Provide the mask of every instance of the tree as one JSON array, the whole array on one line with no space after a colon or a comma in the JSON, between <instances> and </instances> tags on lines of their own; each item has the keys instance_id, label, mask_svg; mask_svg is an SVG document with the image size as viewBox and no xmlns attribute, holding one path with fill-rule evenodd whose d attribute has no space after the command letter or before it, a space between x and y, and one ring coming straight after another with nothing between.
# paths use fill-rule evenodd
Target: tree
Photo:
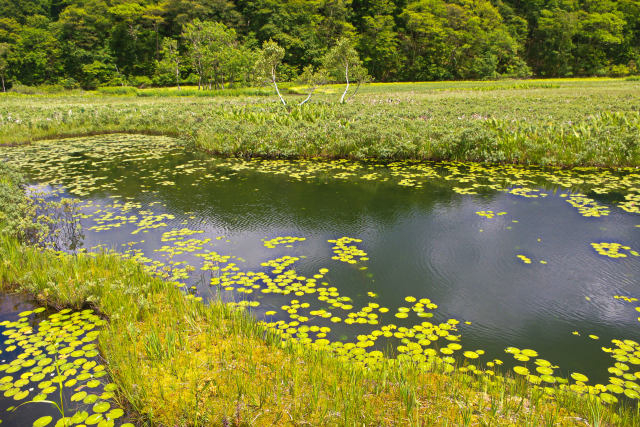
<instances>
[{"instance_id":1,"label":"tree","mask_svg":"<svg viewBox=\"0 0 640 427\"><path fill-rule=\"evenodd\" d=\"M109 32L113 23L106 3L102 0L87 0L81 6L73 5L67 6L60 14L56 26L61 45L61 54L65 75L72 77L80 82L83 87L92 88L100 81L104 73L99 73L99 79L94 72L98 62L114 69L114 59L109 44ZM90 69L90 74L84 71ZM86 65L92 65L85 69Z\"/></svg>"},{"instance_id":2,"label":"tree","mask_svg":"<svg viewBox=\"0 0 640 427\"><path fill-rule=\"evenodd\" d=\"M390 0L374 0L369 2L369 6L362 11L359 23L359 32L358 50L361 54L364 64L370 73L378 80L386 81L396 77L400 69L402 63L406 61L399 48L400 41L394 16L395 10L394 2Z\"/></svg>"},{"instance_id":3,"label":"tree","mask_svg":"<svg viewBox=\"0 0 640 427\"><path fill-rule=\"evenodd\" d=\"M307 64L320 65L318 63L333 41L344 35L355 36L353 26L349 21L351 14L351 0L242 0L236 2L241 13L245 16L246 28L246 33L251 33L261 42L272 40L276 42L285 49L285 57L282 64L291 67L297 75Z\"/></svg>"},{"instance_id":4,"label":"tree","mask_svg":"<svg viewBox=\"0 0 640 427\"><path fill-rule=\"evenodd\" d=\"M623 30L625 23L622 13L615 11L613 12L580 12L578 19L577 31L574 38L575 46L575 56L578 62L575 66L579 73L585 75L599 74L612 60L618 47L624 42L624 37Z\"/></svg>"},{"instance_id":5,"label":"tree","mask_svg":"<svg viewBox=\"0 0 640 427\"><path fill-rule=\"evenodd\" d=\"M180 89L180 73L181 57L178 48L178 44L176 40L168 38L165 38L162 43L162 51L161 51L163 59L159 64L160 69L169 71L175 74L176 82L179 91Z\"/></svg>"},{"instance_id":6,"label":"tree","mask_svg":"<svg viewBox=\"0 0 640 427\"><path fill-rule=\"evenodd\" d=\"M347 94L350 86L350 77L359 83L355 93L349 99L353 97L359 88L363 81L367 79L368 75L364 68L352 41L348 37L343 37L327 52L323 59L323 65L327 71L340 79L344 78L346 85L345 89L340 99L340 103L344 103L346 94Z\"/></svg>"},{"instance_id":7,"label":"tree","mask_svg":"<svg viewBox=\"0 0 640 427\"><path fill-rule=\"evenodd\" d=\"M221 68L222 82L226 81L230 83L237 81L241 81L245 83L251 80L251 75L256 59L257 53L247 45L234 41L233 45L229 46L221 52Z\"/></svg>"},{"instance_id":8,"label":"tree","mask_svg":"<svg viewBox=\"0 0 640 427\"><path fill-rule=\"evenodd\" d=\"M165 22L164 14L165 15L168 9L168 3L166 2L155 4L151 4L147 5L142 14L142 18L148 22L150 22L153 27L153 30L155 34L155 57L158 61L159 49L159 26Z\"/></svg>"},{"instance_id":9,"label":"tree","mask_svg":"<svg viewBox=\"0 0 640 427\"><path fill-rule=\"evenodd\" d=\"M60 42L49 20L45 16L36 15L28 18L27 23L20 28L16 42L12 47L9 61L12 68L12 75L23 83L29 85L43 84L48 81L55 81L62 73L62 69Z\"/></svg>"},{"instance_id":10,"label":"tree","mask_svg":"<svg viewBox=\"0 0 640 427\"><path fill-rule=\"evenodd\" d=\"M547 77L572 75L574 62L573 53L575 46L573 40L574 35L577 31L577 17L575 13L557 8L553 10L542 10L534 34L533 40L538 40L536 47L530 54L534 61L533 65L538 74Z\"/></svg>"},{"instance_id":11,"label":"tree","mask_svg":"<svg viewBox=\"0 0 640 427\"><path fill-rule=\"evenodd\" d=\"M120 3L109 8L108 10L112 17L113 24L113 28L110 35L111 48L115 55L117 64L126 72L133 72L140 64L138 48L138 42L140 35L140 22L145 12L145 8L136 2L129 2L120 0Z\"/></svg>"},{"instance_id":12,"label":"tree","mask_svg":"<svg viewBox=\"0 0 640 427\"><path fill-rule=\"evenodd\" d=\"M237 40L235 30L230 29L223 24L218 22L207 21L203 22L197 19L186 25L182 35L187 44L190 57L193 65L199 77L198 87L201 89L204 83L208 83L210 89L213 83L217 86L224 87L224 76L227 69L225 59L229 58L229 50L235 46Z\"/></svg>"},{"instance_id":13,"label":"tree","mask_svg":"<svg viewBox=\"0 0 640 427\"><path fill-rule=\"evenodd\" d=\"M186 25L182 33L182 37L188 45L189 56L193 67L198 75L198 89L202 89L202 79L204 72L204 67L205 46L206 42L202 28L202 23L199 19L195 19L194 21Z\"/></svg>"},{"instance_id":14,"label":"tree","mask_svg":"<svg viewBox=\"0 0 640 427\"><path fill-rule=\"evenodd\" d=\"M482 0L449 2L444 0L422 0L409 3L400 16L404 23L404 46L408 59L406 69L410 75L404 78L417 78L422 80L470 78L493 78L503 74L507 70L519 70L526 75L527 70L521 66L520 53L521 47L504 22L498 10L490 1ZM518 29L514 28L513 33L517 35Z\"/></svg>"},{"instance_id":15,"label":"tree","mask_svg":"<svg viewBox=\"0 0 640 427\"><path fill-rule=\"evenodd\" d=\"M242 26L243 16L237 11L233 1L225 0L168 0L166 18L167 27L170 29L170 34L175 35L179 34L185 25L194 20L199 19L204 21L208 20L221 22L230 27L238 28Z\"/></svg>"},{"instance_id":16,"label":"tree","mask_svg":"<svg viewBox=\"0 0 640 427\"><path fill-rule=\"evenodd\" d=\"M205 48L204 51L204 72L209 84L209 89L212 89L212 83L218 88L224 89L225 79L225 75L228 71L232 60L232 53L236 43L236 34L234 30L219 22L205 22L204 29Z\"/></svg>"},{"instance_id":17,"label":"tree","mask_svg":"<svg viewBox=\"0 0 640 427\"><path fill-rule=\"evenodd\" d=\"M280 99L284 106L287 105L279 90L277 83L277 68L280 66L285 55L285 49L281 47L274 40L264 41L262 48L259 52L257 61L255 66L256 74L259 79L265 79L275 86L274 87Z\"/></svg>"},{"instance_id":18,"label":"tree","mask_svg":"<svg viewBox=\"0 0 640 427\"><path fill-rule=\"evenodd\" d=\"M3 92L6 92L5 80L8 69L9 68L8 57L10 53L10 45L7 43L0 43L0 78L2 82L2 88Z\"/></svg>"}]
</instances>

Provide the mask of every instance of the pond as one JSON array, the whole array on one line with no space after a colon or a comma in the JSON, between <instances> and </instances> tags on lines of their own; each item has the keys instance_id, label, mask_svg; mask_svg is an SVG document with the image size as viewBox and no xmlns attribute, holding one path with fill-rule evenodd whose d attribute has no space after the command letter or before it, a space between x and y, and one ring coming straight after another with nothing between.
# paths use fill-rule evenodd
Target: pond
<instances>
[{"instance_id":1,"label":"pond","mask_svg":"<svg viewBox=\"0 0 640 427\"><path fill-rule=\"evenodd\" d=\"M639 334L640 252L640 171L633 169L610 170L590 168L567 170L517 166L403 161L386 163L315 159L301 160L256 160L211 158L193 152L179 141L167 138L129 135L112 135L37 143L0 149L0 158L20 168L32 184L29 190L48 200L74 199L83 251L116 250L143 263L204 301L218 297L249 310L291 339L332 348L343 356L369 362L384 353L424 361L437 355L447 363L457 362L472 371L497 368L528 374L532 382L547 385L572 376L577 388L602 383L611 395L637 397L640 357Z\"/></svg>"}]
</instances>

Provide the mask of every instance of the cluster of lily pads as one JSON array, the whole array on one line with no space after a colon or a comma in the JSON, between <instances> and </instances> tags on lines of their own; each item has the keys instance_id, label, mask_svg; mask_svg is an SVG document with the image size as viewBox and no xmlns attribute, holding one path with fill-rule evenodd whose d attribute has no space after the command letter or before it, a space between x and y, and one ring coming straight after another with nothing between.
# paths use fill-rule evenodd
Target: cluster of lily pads
<instances>
[{"instance_id":1,"label":"cluster of lily pads","mask_svg":"<svg viewBox=\"0 0 640 427\"><path fill-rule=\"evenodd\" d=\"M502 216L507 214L507 212L497 212L497 213L491 210L488 210L484 211L480 211L476 212L477 215L485 218L490 219L494 218L496 216Z\"/></svg>"},{"instance_id":2,"label":"cluster of lily pads","mask_svg":"<svg viewBox=\"0 0 640 427\"><path fill-rule=\"evenodd\" d=\"M362 239L347 237L346 236L338 239L331 239L327 241L330 243L335 243L332 249L334 253L332 259L351 264L355 264L359 261L366 261L369 259L366 252L354 245L350 245L350 243L362 243Z\"/></svg>"},{"instance_id":3,"label":"cluster of lily pads","mask_svg":"<svg viewBox=\"0 0 640 427\"><path fill-rule=\"evenodd\" d=\"M307 239L303 237L285 236L280 237L276 237L272 239L264 240L264 246L268 248L274 248L279 245L284 245L289 248L293 247L292 244L296 242L301 242Z\"/></svg>"},{"instance_id":4,"label":"cluster of lily pads","mask_svg":"<svg viewBox=\"0 0 640 427\"><path fill-rule=\"evenodd\" d=\"M125 412L114 401L115 384L109 382L105 367L101 362L97 348L98 329L105 322L91 310L75 311L65 309L38 321L34 318L43 312L44 307L19 313L17 320L1 322L5 358L12 358L0 364L0 390L5 398L14 400L15 404L7 409L10 413L29 405L50 405L57 415L56 426L93 425L104 427L119 425L132 427L132 424L120 422ZM32 425L42 427L52 424L54 416L46 415L35 420Z\"/></svg>"},{"instance_id":5,"label":"cluster of lily pads","mask_svg":"<svg viewBox=\"0 0 640 427\"><path fill-rule=\"evenodd\" d=\"M640 256L639 252L634 250L629 246L620 243L614 242L601 242L599 243L591 243L591 245L596 251L600 255L605 256L611 258L627 258L627 252L631 255L636 257Z\"/></svg>"},{"instance_id":6,"label":"cluster of lily pads","mask_svg":"<svg viewBox=\"0 0 640 427\"><path fill-rule=\"evenodd\" d=\"M607 206L603 206L599 204L593 199L587 197L583 194L572 194L567 198L567 202L577 209L582 216L589 217L595 217L608 216L610 212L609 208Z\"/></svg>"},{"instance_id":7,"label":"cluster of lily pads","mask_svg":"<svg viewBox=\"0 0 640 427\"><path fill-rule=\"evenodd\" d=\"M52 189L64 188L65 193L81 199L92 194L103 195L102 202L87 200L80 203L78 216L93 234L129 227L132 239L122 253L146 265L154 273L190 290L187 284L197 273L210 275L207 283L223 292L235 293L239 300L230 303L240 307L260 307L259 296L271 296L274 306L265 311L264 324L281 335L283 340L294 341L333 352L339 357L375 369L390 357L414 362L425 371L437 366L448 372L456 369L481 375L495 375L494 368L504 363L499 358L483 362L484 350L462 348L460 328L466 323L457 319L429 322L438 306L428 298L407 296L402 307L386 307L376 301L377 294L368 291L369 301L358 305L329 281L329 268L323 267L304 276L296 267L305 256L278 253L253 270L244 268L242 257L224 253L223 244L230 241L224 236L196 238L205 231L189 229L185 221L176 228L173 215L163 212L160 201L142 203L135 198L110 195L123 180L140 178L140 193L152 193L157 185L172 187L181 176L196 176L193 186L206 181L234 180L243 171L282 176L295 181L350 180L383 183L411 191L431 185L443 185L461 195L484 194L501 191L518 198L540 199L556 195L563 198L582 215L592 220L608 215L614 208L595 200L605 194L614 199L613 205L628 213L640 213L640 175L635 169L606 170L583 168L570 171L558 169L529 168L513 165L494 165L401 161L387 164L341 160L194 159L166 168L138 171L131 165L180 153L184 149L175 141L167 138L129 137L119 135L1 149L0 156L29 173L32 180ZM574 372L569 380L555 374L558 366L538 357L536 350L510 347L506 350L518 362L513 371L551 396L557 388L597 395L605 402L614 402L618 394L637 399L636 374L629 371L640 355L637 344L629 340L612 340L611 353L616 360L610 384L589 386L586 375ZM328 240L326 250L333 253L332 260L363 269L358 264L369 259L362 239L345 236ZM598 254L615 258L639 255L626 244L598 242L591 244ZM303 236L273 236L262 239L264 248L279 251L306 240ZM150 253L136 247L146 242L139 235L159 233L162 244ZM484 209L475 213L488 221L508 214ZM129 174L112 177L113 162L120 162ZM183 254L191 254L202 260L199 265L179 259ZM523 254L514 254L523 264L531 264L533 259ZM380 349L391 346L391 354L384 354Z\"/></svg>"}]
</instances>

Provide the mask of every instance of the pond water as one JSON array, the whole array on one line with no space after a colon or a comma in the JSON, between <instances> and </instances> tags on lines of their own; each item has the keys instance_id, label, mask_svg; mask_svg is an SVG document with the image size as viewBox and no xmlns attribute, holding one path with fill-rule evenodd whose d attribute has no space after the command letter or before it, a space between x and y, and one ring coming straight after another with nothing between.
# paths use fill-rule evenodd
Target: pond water
<instances>
[{"instance_id":1,"label":"pond water","mask_svg":"<svg viewBox=\"0 0 640 427\"><path fill-rule=\"evenodd\" d=\"M33 185L29 189L47 199L74 198L82 231L83 250L114 249L140 261L203 300L219 297L251 309L255 316L282 330L285 336L315 345L332 347L345 357L368 360L371 353L407 354L419 361L438 355L446 361L472 365L469 370L524 367L533 375L531 381L549 385L576 372L588 376L587 384L604 383L610 394L623 395L617 384L634 399L640 361L638 312L640 284L640 171L583 168L567 170L455 163L397 162L388 164L313 159L305 161L212 159L193 152L175 139L142 136L114 135L40 143L29 146L0 149L0 158L20 168ZM583 377L575 376L577 387L582 387Z\"/></svg>"}]
</instances>

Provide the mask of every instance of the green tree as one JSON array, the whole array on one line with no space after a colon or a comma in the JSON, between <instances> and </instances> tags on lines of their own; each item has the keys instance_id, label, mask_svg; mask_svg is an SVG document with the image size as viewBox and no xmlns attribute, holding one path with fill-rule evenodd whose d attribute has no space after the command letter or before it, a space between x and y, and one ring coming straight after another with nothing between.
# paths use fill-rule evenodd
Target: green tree
<instances>
[{"instance_id":1,"label":"green tree","mask_svg":"<svg viewBox=\"0 0 640 427\"><path fill-rule=\"evenodd\" d=\"M336 43L326 54L323 59L323 65L329 73L341 81L345 81L346 85L345 89L340 99L340 103L344 103L351 81L357 81L358 85L356 93L360 86L368 77L357 52L354 45L353 41L346 37L339 39Z\"/></svg>"},{"instance_id":2,"label":"green tree","mask_svg":"<svg viewBox=\"0 0 640 427\"><path fill-rule=\"evenodd\" d=\"M168 0L166 17L167 25L170 30L170 35L176 35L181 33L185 25L196 19L204 21L214 21L221 22L230 27L239 28L243 27L243 17L237 10L233 1L225 0Z\"/></svg>"},{"instance_id":3,"label":"green tree","mask_svg":"<svg viewBox=\"0 0 640 427\"><path fill-rule=\"evenodd\" d=\"M124 0L119 0L120 2L108 8L113 24L110 36L110 46L116 60L116 64L127 73L134 73L143 67L144 62L140 56L138 43L141 33L141 24L146 8L137 2L132 2Z\"/></svg>"},{"instance_id":4,"label":"green tree","mask_svg":"<svg viewBox=\"0 0 640 427\"><path fill-rule=\"evenodd\" d=\"M40 15L35 15L29 17L18 33L16 42L11 51L9 62L14 71L13 75L23 83L30 85L42 84L48 81L54 81L62 75L61 50L59 40L47 18Z\"/></svg>"},{"instance_id":5,"label":"green tree","mask_svg":"<svg viewBox=\"0 0 640 427\"><path fill-rule=\"evenodd\" d=\"M182 57L181 56L178 47L178 43L175 39L165 38L162 43L162 47L161 52L162 56L162 60L159 64L158 68L175 76L177 88L180 90L180 70Z\"/></svg>"},{"instance_id":6,"label":"green tree","mask_svg":"<svg viewBox=\"0 0 640 427\"><path fill-rule=\"evenodd\" d=\"M363 16L361 22L361 32L358 45L359 50L363 56L364 65L377 80L385 81L391 79L397 75L403 61L402 55L399 49L399 39L393 14L396 6L390 0L373 0L368 10L369 14Z\"/></svg>"},{"instance_id":7,"label":"green tree","mask_svg":"<svg viewBox=\"0 0 640 427\"><path fill-rule=\"evenodd\" d=\"M257 53L246 45L235 41L221 52L221 70L222 80L231 83L238 81L245 83L251 80L251 76L257 57Z\"/></svg>"},{"instance_id":8,"label":"green tree","mask_svg":"<svg viewBox=\"0 0 640 427\"><path fill-rule=\"evenodd\" d=\"M28 17L38 15L49 17L51 5L51 0L0 0L0 17L9 17L15 19L21 24L25 24Z\"/></svg>"},{"instance_id":9,"label":"green tree","mask_svg":"<svg viewBox=\"0 0 640 427\"><path fill-rule=\"evenodd\" d=\"M190 57L193 65L199 77L198 83L199 89L203 89L203 84L208 83L209 89L211 89L213 83L216 87L224 87L224 80L230 61L230 50L236 46L236 35L235 30L230 29L221 23L208 21L203 22L197 19L191 23L187 24L182 35L187 44Z\"/></svg>"},{"instance_id":10,"label":"green tree","mask_svg":"<svg viewBox=\"0 0 640 427\"><path fill-rule=\"evenodd\" d=\"M618 56L619 61L627 65L628 72L637 74L640 63L640 0L620 0L618 8L624 15L625 24L624 33L624 44L620 48Z\"/></svg>"},{"instance_id":11,"label":"green tree","mask_svg":"<svg viewBox=\"0 0 640 427\"><path fill-rule=\"evenodd\" d=\"M2 82L2 88L3 92L6 92L5 80L9 68L9 64L8 59L10 52L10 45L7 43L0 43L0 78Z\"/></svg>"},{"instance_id":12,"label":"green tree","mask_svg":"<svg viewBox=\"0 0 640 427\"><path fill-rule=\"evenodd\" d=\"M108 43L109 33L112 23L106 2L102 0L86 0L83 5L70 5L61 11L56 26L61 44L63 66L65 75L72 77L77 80L86 88L94 87L98 83L95 72L85 73L85 65L100 63L114 70L113 59Z\"/></svg>"},{"instance_id":13,"label":"green tree","mask_svg":"<svg viewBox=\"0 0 640 427\"><path fill-rule=\"evenodd\" d=\"M15 43L18 38L18 33L20 32L21 26L15 19L7 17L0 17L0 42Z\"/></svg>"},{"instance_id":14,"label":"green tree","mask_svg":"<svg viewBox=\"0 0 640 427\"><path fill-rule=\"evenodd\" d=\"M409 77L425 80L457 78L493 78L514 70L527 74L527 70L520 56L521 47L511 34L496 7L486 0L446 2L442 0L423 0L409 3L400 16L405 23L404 48L408 59L406 69Z\"/></svg>"},{"instance_id":15,"label":"green tree","mask_svg":"<svg viewBox=\"0 0 640 427\"><path fill-rule=\"evenodd\" d=\"M611 63L615 56L617 51L624 41L623 31L625 24L622 13L615 10L604 12L589 12L583 11L579 12L577 22L577 30L574 37L576 63L574 67L581 75L593 75L604 71L605 67Z\"/></svg>"},{"instance_id":16,"label":"green tree","mask_svg":"<svg viewBox=\"0 0 640 427\"><path fill-rule=\"evenodd\" d=\"M204 61L206 45L206 40L204 35L203 24L198 18L192 22L186 25L183 30L182 37L187 45L190 61L198 76L198 89L200 90L202 87L204 72Z\"/></svg>"},{"instance_id":17,"label":"green tree","mask_svg":"<svg viewBox=\"0 0 640 427\"><path fill-rule=\"evenodd\" d=\"M355 29L349 21L351 15L350 11L351 1L340 0L241 0L237 2L238 8L245 17L246 25L246 32L254 35L261 42L273 40L285 49L285 56L283 63L293 68L297 74L305 66L309 64L318 65L318 61L326 52L332 42L343 35L355 37Z\"/></svg>"},{"instance_id":18,"label":"green tree","mask_svg":"<svg viewBox=\"0 0 640 427\"><path fill-rule=\"evenodd\" d=\"M159 43L159 29L161 24L165 23L165 19L164 15L167 13L168 7L168 3L167 1L156 4L150 4L146 6L144 10L142 15L142 19L151 24L153 28L153 32L155 33L155 59L158 60L160 46Z\"/></svg>"},{"instance_id":19,"label":"green tree","mask_svg":"<svg viewBox=\"0 0 640 427\"><path fill-rule=\"evenodd\" d=\"M307 65L303 70L303 71L296 81L301 84L307 86L308 89L306 98L299 103L299 105L303 105L307 103L311 98L317 87L326 83L327 79L327 75L326 70L322 68L315 70L312 65Z\"/></svg>"},{"instance_id":20,"label":"green tree","mask_svg":"<svg viewBox=\"0 0 640 427\"><path fill-rule=\"evenodd\" d=\"M257 60L255 65L256 75L258 79L266 80L273 85L280 99L284 106L287 105L279 90L277 83L277 69L282 63L283 59L285 56L285 49L278 45L278 43L272 40L264 41L262 48L259 52Z\"/></svg>"}]
</instances>

